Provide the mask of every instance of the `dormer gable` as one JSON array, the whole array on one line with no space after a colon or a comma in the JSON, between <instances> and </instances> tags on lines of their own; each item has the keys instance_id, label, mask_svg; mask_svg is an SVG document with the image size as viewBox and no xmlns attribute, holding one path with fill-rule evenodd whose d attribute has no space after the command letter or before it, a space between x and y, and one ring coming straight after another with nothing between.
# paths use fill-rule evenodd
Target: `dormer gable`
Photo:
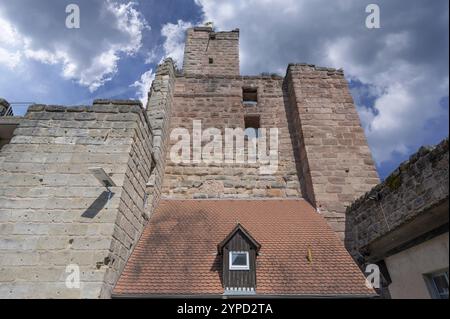
<instances>
[{"instance_id":1,"label":"dormer gable","mask_svg":"<svg viewBox=\"0 0 450 319\"><path fill-rule=\"evenodd\" d=\"M234 229L230 232L222 242L218 244L218 254L222 256L223 268L223 284L226 294L239 294L254 293L256 288L256 259L261 246L242 225L238 223Z\"/></svg>"}]
</instances>

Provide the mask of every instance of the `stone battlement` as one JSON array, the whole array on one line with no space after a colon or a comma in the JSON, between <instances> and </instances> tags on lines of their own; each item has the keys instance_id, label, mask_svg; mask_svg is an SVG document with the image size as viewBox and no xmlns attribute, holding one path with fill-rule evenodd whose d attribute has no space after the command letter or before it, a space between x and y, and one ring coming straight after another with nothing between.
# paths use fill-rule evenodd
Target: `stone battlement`
<instances>
[{"instance_id":1,"label":"stone battlement","mask_svg":"<svg viewBox=\"0 0 450 319\"><path fill-rule=\"evenodd\" d=\"M379 239L394 231L419 216L425 217L429 215L433 220L426 223L430 227L440 220L437 214L429 212L435 207L446 201L448 210L449 182L448 183L449 173L448 169L449 161L449 142L447 138L435 147L423 147L408 160L403 163L384 181L373 188L355 201L346 211L347 219L347 227L350 231L346 239L347 248L351 251L363 251ZM448 222L448 211L444 213Z\"/></svg>"}]
</instances>

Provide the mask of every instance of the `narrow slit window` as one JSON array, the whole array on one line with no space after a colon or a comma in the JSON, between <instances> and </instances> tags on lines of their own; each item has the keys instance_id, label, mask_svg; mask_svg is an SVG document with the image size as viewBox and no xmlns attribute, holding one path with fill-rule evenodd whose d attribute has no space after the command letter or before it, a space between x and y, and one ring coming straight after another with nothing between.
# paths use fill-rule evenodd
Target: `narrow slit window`
<instances>
[{"instance_id":1,"label":"narrow slit window","mask_svg":"<svg viewBox=\"0 0 450 319\"><path fill-rule=\"evenodd\" d=\"M214 63L214 59L210 57L209 60L209 64L213 64Z\"/></svg>"},{"instance_id":2,"label":"narrow slit window","mask_svg":"<svg viewBox=\"0 0 450 319\"><path fill-rule=\"evenodd\" d=\"M156 160L154 155L152 151L151 155L150 168L150 176L153 175L154 171L154 170L156 167Z\"/></svg>"},{"instance_id":3,"label":"narrow slit window","mask_svg":"<svg viewBox=\"0 0 450 319\"><path fill-rule=\"evenodd\" d=\"M249 253L245 251L230 251L229 254L229 269L232 270L248 270L250 269L249 260Z\"/></svg>"},{"instance_id":4,"label":"narrow slit window","mask_svg":"<svg viewBox=\"0 0 450 319\"><path fill-rule=\"evenodd\" d=\"M243 102L244 106L256 106L258 101L258 99L257 88L243 88Z\"/></svg>"}]
</instances>

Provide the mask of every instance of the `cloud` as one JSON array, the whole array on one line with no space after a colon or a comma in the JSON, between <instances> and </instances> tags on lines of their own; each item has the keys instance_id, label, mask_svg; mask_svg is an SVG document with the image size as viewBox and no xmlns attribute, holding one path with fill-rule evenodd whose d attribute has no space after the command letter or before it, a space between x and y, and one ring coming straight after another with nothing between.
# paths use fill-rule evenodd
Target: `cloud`
<instances>
[{"instance_id":1,"label":"cloud","mask_svg":"<svg viewBox=\"0 0 450 319\"><path fill-rule=\"evenodd\" d=\"M241 29L240 36L241 72L245 74L258 74L262 72L284 73L289 62L305 62L344 69L349 80L359 83L359 87L352 90L374 157L378 164L391 160L398 154L410 153L433 136L445 136L448 132L435 132L429 128L431 122L448 120L448 108L440 105L441 100L448 95L448 1L442 0L427 2L419 0L403 1L381 0L377 2L381 10L381 29L367 29L364 24L368 14L364 11L367 4L358 0L340 0L336 1L322 0L313 1L301 0L220 0L195 0L203 11L205 21L213 21L218 30L231 30L237 27Z\"/></svg>"},{"instance_id":2,"label":"cloud","mask_svg":"<svg viewBox=\"0 0 450 319\"><path fill-rule=\"evenodd\" d=\"M184 47L186 31L189 28L193 26L193 24L182 20L178 20L177 24L169 23L164 24L161 29L161 35L164 39L161 47L155 47L146 54L145 64L157 63L162 63L165 58L172 58L178 68L182 67L184 52ZM138 88L137 95L145 107L147 104L148 93L155 76L152 69L142 74L140 79L130 86Z\"/></svg>"},{"instance_id":3,"label":"cloud","mask_svg":"<svg viewBox=\"0 0 450 319\"><path fill-rule=\"evenodd\" d=\"M21 58L20 52L12 52L7 50L3 48L0 48L0 64L4 65L10 69L15 69L20 62L20 58Z\"/></svg>"},{"instance_id":4,"label":"cloud","mask_svg":"<svg viewBox=\"0 0 450 319\"><path fill-rule=\"evenodd\" d=\"M155 74L151 68L150 70L141 75L141 77L139 81L133 82L135 83L130 86L137 88L137 94L138 98L142 101L143 106L146 107L147 105L148 97L148 93L150 89L152 83L155 77Z\"/></svg>"},{"instance_id":5,"label":"cloud","mask_svg":"<svg viewBox=\"0 0 450 319\"><path fill-rule=\"evenodd\" d=\"M19 65L21 57L20 46L23 45L23 39L14 27L14 26L0 16L0 25L2 26L2 30L0 33L0 65L5 65L9 69L13 70Z\"/></svg>"},{"instance_id":6,"label":"cloud","mask_svg":"<svg viewBox=\"0 0 450 319\"><path fill-rule=\"evenodd\" d=\"M117 63L123 55L128 56L136 54L142 45L143 31L149 27L143 16L136 10L134 2L121 3L111 0L77 1L80 11L81 29L69 29L64 26L67 15L64 8L69 2L63 1L40 0L42 1L19 0L0 3L0 22L2 26L0 40L0 63L10 68L26 70L26 63L31 60L46 64L61 65L61 75L66 79L75 81L81 85L89 88L91 92L95 91L117 73ZM3 42L3 38L12 40ZM5 32L2 25L6 25Z\"/></svg>"},{"instance_id":7,"label":"cloud","mask_svg":"<svg viewBox=\"0 0 450 319\"><path fill-rule=\"evenodd\" d=\"M182 67L184 51L184 46L186 31L187 29L193 27L192 23L183 21L184 20L178 20L177 24L168 23L163 26L161 30L161 34L165 39L163 46L164 52L164 56L172 58L175 62L178 67Z\"/></svg>"},{"instance_id":8,"label":"cloud","mask_svg":"<svg viewBox=\"0 0 450 319\"><path fill-rule=\"evenodd\" d=\"M148 64L158 63L158 60L159 62L161 58L159 54L158 53L158 47L154 47L153 49L146 53L145 62L143 63Z\"/></svg>"}]
</instances>

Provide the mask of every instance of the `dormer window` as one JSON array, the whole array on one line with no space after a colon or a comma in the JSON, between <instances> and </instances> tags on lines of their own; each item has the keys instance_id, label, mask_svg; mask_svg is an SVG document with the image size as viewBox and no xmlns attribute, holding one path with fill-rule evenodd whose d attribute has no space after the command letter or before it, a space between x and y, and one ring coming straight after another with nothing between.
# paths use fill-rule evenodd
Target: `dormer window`
<instances>
[{"instance_id":1,"label":"dormer window","mask_svg":"<svg viewBox=\"0 0 450 319\"><path fill-rule=\"evenodd\" d=\"M222 257L223 266L222 281L225 293L226 295L255 294L256 285L257 266L256 259L261 246L239 222L234 229L230 232L222 242L218 244L218 255Z\"/></svg>"},{"instance_id":2,"label":"dormer window","mask_svg":"<svg viewBox=\"0 0 450 319\"><path fill-rule=\"evenodd\" d=\"M232 270L248 270L250 269L249 260L249 255L248 251L230 251L229 254L229 269Z\"/></svg>"}]
</instances>

